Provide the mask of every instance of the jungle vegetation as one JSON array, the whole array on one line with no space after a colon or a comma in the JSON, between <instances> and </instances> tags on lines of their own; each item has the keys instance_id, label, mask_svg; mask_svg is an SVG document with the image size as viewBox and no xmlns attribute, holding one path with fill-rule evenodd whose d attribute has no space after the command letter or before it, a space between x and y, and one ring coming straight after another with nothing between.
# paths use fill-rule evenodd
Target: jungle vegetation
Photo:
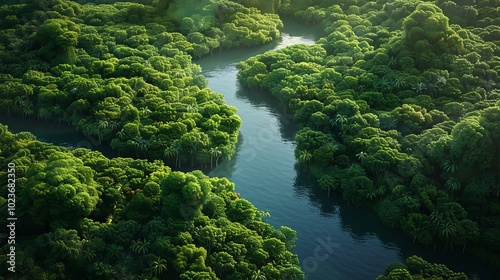
<instances>
[{"instance_id":1,"label":"jungle vegetation","mask_svg":"<svg viewBox=\"0 0 500 280\"><path fill-rule=\"evenodd\" d=\"M210 178L199 171L187 172L173 171L160 160L148 161L144 159L120 158L108 159L99 152L83 148L71 150L36 140L35 136L28 132L13 134L4 125L0 125L0 162L4 166L14 162L16 173L16 273L9 272L6 265L0 266L0 274L16 279L251 279L253 275L264 275L269 279L303 279L303 273L298 265L298 257L291 252L296 240L296 232L285 226L276 229L264 221L265 213L234 192L234 184L223 178ZM0 202L1 218L7 220L7 188L2 188ZM7 263L10 244L1 247L0 262ZM2 178L7 178L7 170L0 172Z\"/></svg>"},{"instance_id":2,"label":"jungle vegetation","mask_svg":"<svg viewBox=\"0 0 500 280\"><path fill-rule=\"evenodd\" d=\"M132 2L111 0L5 0L0 8L0 111L5 114L68 123L100 143L109 145L123 157L108 159L98 152L82 149L69 150L38 141L29 133L11 134L5 126L0 126L0 160L3 166L15 162L19 220L17 261L18 279L233 279L304 279L296 255L291 254L297 235L288 227L275 229L261 219L267 215L234 192L234 184L223 178L210 178L199 171L175 172L183 166L208 168L233 155L241 122L234 107L226 105L222 96L208 89L195 59L224 49L261 45L280 37L281 17L293 17L310 25L321 24L327 35L312 46L298 45L260 55L239 64L241 82L248 87L268 91L293 113L301 128L296 137L298 166L314 174L327 195L341 195L355 206L373 206L384 223L407 233L414 241L442 250L470 250L491 262L500 263L500 129L499 77L500 4L498 0L423 1L417 0L272 0L141 0ZM390 265L381 279L425 279L433 276L458 279L464 276L412 256L404 264ZM0 217L6 220L6 189L1 188ZM7 246L3 246L0 260L5 263ZM6 275L6 267L0 267L1 275Z\"/></svg>"},{"instance_id":3,"label":"jungle vegetation","mask_svg":"<svg viewBox=\"0 0 500 280\"><path fill-rule=\"evenodd\" d=\"M498 1L422 1L418 0L372 1L294 1L281 1L280 12L284 15L294 17L308 24L321 24L327 34L313 45L296 45L253 57L239 64L239 80L248 87L269 92L291 111L300 127L296 137L296 156L300 167L311 171L327 195L340 195L352 205L374 207L383 223L407 233L413 240L437 250L469 250L488 261L500 266L500 88L500 6Z\"/></svg>"},{"instance_id":4,"label":"jungle vegetation","mask_svg":"<svg viewBox=\"0 0 500 280\"><path fill-rule=\"evenodd\" d=\"M67 122L99 143L109 145L123 157L108 159L98 152L80 148L71 150L38 141L28 132L13 134L0 124L0 165L16 164L16 274L12 273L2 264L0 274L17 279L219 279L304 279L297 256L290 252L295 245L296 233L288 227L274 228L262 220L268 215L234 192L234 184L223 178L209 178L200 171L185 172L175 171L183 167L214 167L223 159L233 156L241 122L234 107L228 106L221 95L208 89L200 68L191 60L213 52L235 47L247 47L263 44L278 38L282 22L276 14L264 14L255 8L246 7L233 1L112 1L20 0L2 2L0 12L0 111L7 116L19 115L27 120L35 118L54 122ZM1 188L0 217L7 219L7 188ZM5 264L10 246L2 243L0 260ZM0 172L0 178L8 178L5 169Z\"/></svg>"},{"instance_id":5,"label":"jungle vegetation","mask_svg":"<svg viewBox=\"0 0 500 280\"><path fill-rule=\"evenodd\" d=\"M387 265L384 275L380 275L376 280L408 280L441 279L469 280L469 278L463 273L453 272L445 266L441 264L430 263L417 256L409 256L404 263L392 263Z\"/></svg>"},{"instance_id":6,"label":"jungle vegetation","mask_svg":"<svg viewBox=\"0 0 500 280\"><path fill-rule=\"evenodd\" d=\"M267 43L280 36L279 29L283 24L276 14L261 14L256 8L248 8L230 1L143 1L139 3L115 1L40 1L10 1L14 4L0 6L0 108L6 115L17 114L24 117L67 122L85 134L109 145L121 155L152 159L164 159L171 165L179 167L183 165L208 167L217 163L219 158L230 158L234 153L241 121L236 114L236 108L226 105L221 95L207 88L199 66L192 62L192 58L234 47L248 47Z\"/></svg>"}]
</instances>

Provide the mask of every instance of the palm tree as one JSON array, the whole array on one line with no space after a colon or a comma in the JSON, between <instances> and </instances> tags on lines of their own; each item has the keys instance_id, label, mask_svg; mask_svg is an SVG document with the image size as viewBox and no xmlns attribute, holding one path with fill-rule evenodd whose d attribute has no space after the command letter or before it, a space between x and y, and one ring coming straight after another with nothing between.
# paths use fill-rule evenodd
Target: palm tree
<instances>
[{"instance_id":1,"label":"palm tree","mask_svg":"<svg viewBox=\"0 0 500 280\"><path fill-rule=\"evenodd\" d=\"M23 116L27 116L30 117L33 113L33 106L31 102L31 101L28 100L25 104L23 108L22 107L22 112Z\"/></svg>"},{"instance_id":2,"label":"palm tree","mask_svg":"<svg viewBox=\"0 0 500 280\"><path fill-rule=\"evenodd\" d=\"M340 128L346 123L347 123L347 117L341 114L337 114L335 120L331 120L330 122L332 126L336 126Z\"/></svg>"},{"instance_id":3,"label":"palm tree","mask_svg":"<svg viewBox=\"0 0 500 280\"><path fill-rule=\"evenodd\" d=\"M213 147L209 149L210 157L210 167L212 170L213 166L213 160L215 153L216 155L217 150L215 150L219 147Z\"/></svg>"},{"instance_id":4,"label":"palm tree","mask_svg":"<svg viewBox=\"0 0 500 280\"><path fill-rule=\"evenodd\" d=\"M28 99L28 97L24 95L25 96L17 96L14 101L14 104L18 106L21 111L22 117L28 116L32 115L33 111L33 106L32 102Z\"/></svg>"},{"instance_id":5,"label":"palm tree","mask_svg":"<svg viewBox=\"0 0 500 280\"><path fill-rule=\"evenodd\" d=\"M440 92L442 89L436 84L434 84L430 83L426 85L428 93L429 92L431 96L431 97L435 97L435 93L438 92Z\"/></svg>"},{"instance_id":6,"label":"palm tree","mask_svg":"<svg viewBox=\"0 0 500 280\"><path fill-rule=\"evenodd\" d=\"M461 189L461 184L456 178L452 177L451 177L446 181L445 186L448 188L453 192L453 191L457 191Z\"/></svg>"},{"instance_id":7,"label":"palm tree","mask_svg":"<svg viewBox=\"0 0 500 280\"><path fill-rule=\"evenodd\" d=\"M368 155L366 152L362 151L360 153L356 154L356 157L361 161L359 162L363 162L363 159L367 157Z\"/></svg>"},{"instance_id":8,"label":"palm tree","mask_svg":"<svg viewBox=\"0 0 500 280\"><path fill-rule=\"evenodd\" d=\"M376 195L381 196L387 191L387 190L386 186L381 184L376 190Z\"/></svg>"},{"instance_id":9,"label":"palm tree","mask_svg":"<svg viewBox=\"0 0 500 280\"><path fill-rule=\"evenodd\" d=\"M396 78L393 83L393 87L397 89L399 89L405 86L406 84L406 82L401 78Z\"/></svg>"},{"instance_id":10,"label":"palm tree","mask_svg":"<svg viewBox=\"0 0 500 280\"><path fill-rule=\"evenodd\" d=\"M159 257L151 263L151 265L150 269L153 275L159 276L163 273L167 271L167 262L166 260Z\"/></svg>"},{"instance_id":11,"label":"palm tree","mask_svg":"<svg viewBox=\"0 0 500 280\"><path fill-rule=\"evenodd\" d=\"M167 159L175 155L176 154L175 149L171 146L167 146L169 147L166 147L163 153L163 154Z\"/></svg>"},{"instance_id":12,"label":"palm tree","mask_svg":"<svg viewBox=\"0 0 500 280\"><path fill-rule=\"evenodd\" d=\"M455 173L458 171L458 167L456 163L453 161L449 160L445 160L443 163L443 166L446 172L454 174Z\"/></svg>"},{"instance_id":13,"label":"palm tree","mask_svg":"<svg viewBox=\"0 0 500 280\"><path fill-rule=\"evenodd\" d=\"M191 142L189 146L189 151L188 151L191 156L191 167L195 166L194 165L194 156L197 152L199 148L199 143L197 142Z\"/></svg>"},{"instance_id":14,"label":"palm tree","mask_svg":"<svg viewBox=\"0 0 500 280\"><path fill-rule=\"evenodd\" d=\"M125 136L125 132L123 128L121 130L116 133L116 136L119 138L117 139L123 140L123 139Z\"/></svg>"},{"instance_id":15,"label":"palm tree","mask_svg":"<svg viewBox=\"0 0 500 280\"><path fill-rule=\"evenodd\" d=\"M95 251L89 248L86 248L82 250L82 256L86 261L90 262L96 258L96 256Z\"/></svg>"},{"instance_id":16,"label":"palm tree","mask_svg":"<svg viewBox=\"0 0 500 280\"><path fill-rule=\"evenodd\" d=\"M50 70L50 64L44 61L41 61L40 64L40 70L46 72Z\"/></svg>"},{"instance_id":17,"label":"palm tree","mask_svg":"<svg viewBox=\"0 0 500 280\"><path fill-rule=\"evenodd\" d=\"M150 144L149 140L146 140L141 137L142 136L136 136L138 137L134 137L133 141L135 144L136 148L144 153L144 157L148 156L147 155L147 152L150 145Z\"/></svg>"},{"instance_id":18,"label":"palm tree","mask_svg":"<svg viewBox=\"0 0 500 280\"><path fill-rule=\"evenodd\" d=\"M311 160L312 158L312 154L308 151L304 150L302 151L301 151L299 156L299 160L303 167L305 169L307 165Z\"/></svg>"},{"instance_id":19,"label":"palm tree","mask_svg":"<svg viewBox=\"0 0 500 280\"><path fill-rule=\"evenodd\" d=\"M100 120L98 123L97 130L97 132L99 144L101 144L102 136L102 130L107 129L109 125L108 121L104 120Z\"/></svg>"},{"instance_id":20,"label":"palm tree","mask_svg":"<svg viewBox=\"0 0 500 280\"><path fill-rule=\"evenodd\" d=\"M446 85L447 81L445 77L441 76L439 76L438 75L437 80L435 84L437 86L442 86Z\"/></svg>"},{"instance_id":21,"label":"palm tree","mask_svg":"<svg viewBox=\"0 0 500 280\"><path fill-rule=\"evenodd\" d=\"M149 250L150 242L145 239L141 240L139 239L136 241L132 241L131 250L138 254L140 254L145 255Z\"/></svg>"},{"instance_id":22,"label":"palm tree","mask_svg":"<svg viewBox=\"0 0 500 280\"><path fill-rule=\"evenodd\" d=\"M113 120L109 122L108 127L113 131L117 130L119 127L119 122L118 122L114 120Z\"/></svg>"},{"instance_id":23,"label":"palm tree","mask_svg":"<svg viewBox=\"0 0 500 280\"><path fill-rule=\"evenodd\" d=\"M110 258L112 258L119 257L121 254L123 250L123 247L119 245L112 243L114 244L109 244L106 249L108 251Z\"/></svg>"},{"instance_id":24,"label":"palm tree","mask_svg":"<svg viewBox=\"0 0 500 280\"><path fill-rule=\"evenodd\" d=\"M256 271L254 271L252 275L252 280L267 280L267 279L264 273L260 270Z\"/></svg>"},{"instance_id":25,"label":"palm tree","mask_svg":"<svg viewBox=\"0 0 500 280\"><path fill-rule=\"evenodd\" d=\"M220 147L216 147L214 148L210 148L209 152L211 156L211 169L213 168L212 163L213 159L216 158L216 166L218 166L218 161L222 153L222 151L218 148Z\"/></svg>"},{"instance_id":26,"label":"palm tree","mask_svg":"<svg viewBox=\"0 0 500 280\"><path fill-rule=\"evenodd\" d=\"M61 120L65 112L58 103L57 105L53 106L51 111L52 115L57 117L58 118L58 122L61 123Z\"/></svg>"},{"instance_id":27,"label":"palm tree","mask_svg":"<svg viewBox=\"0 0 500 280\"><path fill-rule=\"evenodd\" d=\"M440 211L435 210L430 214L429 218L430 217L431 222L435 225L435 229L437 229L442 223L442 217L441 213L438 212Z\"/></svg>"},{"instance_id":28,"label":"palm tree","mask_svg":"<svg viewBox=\"0 0 500 280\"><path fill-rule=\"evenodd\" d=\"M180 162L179 155L182 150L182 144L179 140L175 140L172 144L172 147L176 156L176 160L175 164L180 168Z\"/></svg>"},{"instance_id":29,"label":"palm tree","mask_svg":"<svg viewBox=\"0 0 500 280\"><path fill-rule=\"evenodd\" d=\"M494 183L490 184L490 188L489 186L491 192L494 196L499 197L500 195L500 183Z\"/></svg>"},{"instance_id":30,"label":"palm tree","mask_svg":"<svg viewBox=\"0 0 500 280\"><path fill-rule=\"evenodd\" d=\"M41 65L40 60L29 60L28 63L30 66L29 65L29 70L33 70L38 71L41 69Z\"/></svg>"},{"instance_id":31,"label":"palm tree","mask_svg":"<svg viewBox=\"0 0 500 280\"><path fill-rule=\"evenodd\" d=\"M366 198L370 198L368 199L373 200L376 196L377 198L378 193L378 189L374 188L375 187L371 187L367 190L366 197Z\"/></svg>"},{"instance_id":32,"label":"palm tree","mask_svg":"<svg viewBox=\"0 0 500 280\"><path fill-rule=\"evenodd\" d=\"M263 220L264 221L271 216L269 211L267 210L261 210L263 211L259 211L259 213L261 217Z\"/></svg>"},{"instance_id":33,"label":"palm tree","mask_svg":"<svg viewBox=\"0 0 500 280\"><path fill-rule=\"evenodd\" d=\"M450 239L451 238L456 235L456 227L450 222L446 222L448 223L443 223L440 230L440 234L444 237L446 241L445 250L446 251L447 246Z\"/></svg>"},{"instance_id":34,"label":"palm tree","mask_svg":"<svg viewBox=\"0 0 500 280\"><path fill-rule=\"evenodd\" d=\"M389 59L388 65L389 67L393 67L397 65L397 60L395 59L396 58L391 56Z\"/></svg>"},{"instance_id":35,"label":"palm tree","mask_svg":"<svg viewBox=\"0 0 500 280\"><path fill-rule=\"evenodd\" d=\"M422 82L413 87L413 90L418 94L423 94L427 89L427 85L426 87L425 83Z\"/></svg>"},{"instance_id":36,"label":"palm tree","mask_svg":"<svg viewBox=\"0 0 500 280\"><path fill-rule=\"evenodd\" d=\"M50 116L50 111L46 108L40 108L38 111L38 116L37 114L38 119L45 119L45 123L47 123L47 120Z\"/></svg>"},{"instance_id":37,"label":"palm tree","mask_svg":"<svg viewBox=\"0 0 500 280\"><path fill-rule=\"evenodd\" d=\"M331 142L330 142L326 144L326 146L330 152L334 153L338 151L340 148L341 147L340 144L336 143L335 144Z\"/></svg>"},{"instance_id":38,"label":"palm tree","mask_svg":"<svg viewBox=\"0 0 500 280\"><path fill-rule=\"evenodd\" d=\"M120 279L124 280L131 279L128 277L132 277L128 271L128 267L122 263L120 263L115 266L111 268L111 272L112 271L114 275L114 279ZM133 277L132 279L134 279Z\"/></svg>"},{"instance_id":39,"label":"palm tree","mask_svg":"<svg viewBox=\"0 0 500 280\"><path fill-rule=\"evenodd\" d=\"M376 88L382 92L388 92L392 90L392 88L391 84L386 77L381 78L383 79L378 80L375 84L375 88Z\"/></svg>"}]
</instances>

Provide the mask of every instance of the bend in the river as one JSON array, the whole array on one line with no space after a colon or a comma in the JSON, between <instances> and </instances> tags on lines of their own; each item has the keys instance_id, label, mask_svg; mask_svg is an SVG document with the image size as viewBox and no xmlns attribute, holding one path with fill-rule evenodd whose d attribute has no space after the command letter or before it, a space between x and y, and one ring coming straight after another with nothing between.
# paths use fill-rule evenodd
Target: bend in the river
<instances>
[{"instance_id":1,"label":"bend in the river","mask_svg":"<svg viewBox=\"0 0 500 280\"><path fill-rule=\"evenodd\" d=\"M272 216L267 220L274 226L288 226L297 231L298 239L295 251L298 255L307 279L351 279L356 280L375 279L377 275L383 274L388 263L402 260L413 254L420 255L429 261L443 263L453 270L466 272L470 277L478 276L482 279L491 279L495 274L496 269L480 261L468 254L443 252L412 243L411 239L398 230L391 229L381 223L373 210L351 207L340 197L326 197L326 193L316 185L315 179L295 168L294 141L296 130L292 114L277 106L277 100L268 93L243 88L237 80L236 63L269 50L274 50L298 43L313 44L321 35L321 27L311 27L292 21L286 21L281 40L259 48L227 51L195 61L201 65L210 89L223 94L227 103L236 107L242 120L241 135L236 155L229 162L225 162L208 174L212 176L225 176L235 183L237 191L261 210L268 210Z\"/></svg>"},{"instance_id":2,"label":"bend in the river","mask_svg":"<svg viewBox=\"0 0 500 280\"><path fill-rule=\"evenodd\" d=\"M266 51L297 43L313 44L320 35L320 27L309 27L293 21L286 21L281 41L255 48L224 51L194 62L201 64L211 90L224 94L226 102L238 108L238 114L242 120L241 135L237 153L231 160L223 163L209 173L212 176L223 176L235 182L237 191L261 210L268 210L272 216L266 220L274 226L288 226L297 231L298 239L295 251L298 255L307 279L341 279L358 280L372 279L383 273L387 264L417 254L429 261L443 263L453 270L466 272L470 277L476 275L483 279L493 279L497 270L469 255L456 252L445 255L443 251L434 251L430 248L412 244L412 240L401 232L384 226L373 211L368 209L349 207L336 193L327 199L326 192L315 185L315 179L295 169L294 136L296 131L292 116L285 110L279 108L275 99L266 93L249 90L242 87L236 79L237 70L235 66L237 62ZM8 125L13 132L30 131L41 140L69 147L82 146L100 150L107 156L117 156L107 146L94 146L91 140L76 132L74 128L67 125L33 120L29 121L14 117L10 118L0 117L0 122Z\"/></svg>"}]
</instances>

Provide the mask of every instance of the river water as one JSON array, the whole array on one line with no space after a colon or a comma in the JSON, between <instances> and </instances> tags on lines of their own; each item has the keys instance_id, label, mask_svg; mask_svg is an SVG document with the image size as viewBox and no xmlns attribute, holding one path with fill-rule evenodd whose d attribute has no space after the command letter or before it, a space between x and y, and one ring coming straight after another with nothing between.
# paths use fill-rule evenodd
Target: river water
<instances>
[{"instance_id":1,"label":"river water","mask_svg":"<svg viewBox=\"0 0 500 280\"><path fill-rule=\"evenodd\" d=\"M242 119L241 134L238 150L234 157L211 171L208 175L226 177L236 184L236 191L260 209L269 211L271 216L266 220L276 227L284 225L297 230L298 240L294 253L298 254L301 265L307 279L319 279L360 280L373 279L384 272L387 263L400 261L414 254L420 255L429 261L444 263L453 270L466 272L471 277L480 277L480 279L492 279L500 274L498 270L467 254L456 253L444 255L443 249L426 248L412 243L412 239L401 232L383 225L371 209L349 207L339 193L332 193L330 197L316 185L314 178L296 168L294 135L296 130L292 115L284 109L280 109L275 99L268 93L243 88L237 80L236 63L269 50L275 50L297 43L312 44L323 35L320 31L320 27L311 27L292 21L285 21L285 27L282 31L282 40L258 48L231 50L196 61L201 67L211 89L223 94L227 103L239 109L237 113Z\"/></svg>"},{"instance_id":2,"label":"river water","mask_svg":"<svg viewBox=\"0 0 500 280\"><path fill-rule=\"evenodd\" d=\"M294 154L296 128L291 114L278 106L276 100L268 94L243 88L236 79L237 72L236 63L263 52L284 47L295 43L312 44L322 35L319 27L312 28L293 21L285 21L285 27L282 31L282 40L255 48L224 51L194 62L201 65L209 87L213 90L223 94L227 103L238 108L238 114L242 120L241 134L236 155L210 172L211 176L226 177L236 184L236 192L260 209L269 211L272 216L266 219L275 227L288 226L297 231L298 239L294 253L298 254L302 269L306 274L306 279L328 280L332 279L347 280L358 280L375 279L377 275L382 274L387 263L401 261L411 255L417 254L432 262L440 262L457 271L464 271L471 277L477 276L481 279L493 279L500 274L499 270L488 265L467 254L457 252L444 254L442 248L432 249L412 243L412 239L401 232L384 226L371 209L350 207L342 199L340 194L334 193L328 198L325 191L320 190L311 176L302 172L295 167L296 161ZM10 118L0 117L0 123L8 124L12 132L30 131L41 140L65 146L71 148L81 146L100 150L107 156L114 157L115 153L105 146L96 146L94 142L67 125L33 120L29 121L14 117Z\"/></svg>"}]
</instances>

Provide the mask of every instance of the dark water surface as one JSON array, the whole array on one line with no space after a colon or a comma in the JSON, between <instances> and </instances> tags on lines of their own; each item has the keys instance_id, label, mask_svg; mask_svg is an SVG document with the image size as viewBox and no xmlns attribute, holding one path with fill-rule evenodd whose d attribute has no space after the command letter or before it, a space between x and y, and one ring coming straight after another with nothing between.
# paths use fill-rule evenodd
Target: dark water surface
<instances>
[{"instance_id":1,"label":"dark water surface","mask_svg":"<svg viewBox=\"0 0 500 280\"><path fill-rule=\"evenodd\" d=\"M294 153L296 128L290 113L278 107L276 100L267 93L245 89L237 82L236 76L237 72L236 63L263 52L297 43L312 44L322 35L319 27L309 27L295 22L285 21L285 27L282 33L282 40L257 48L224 51L194 62L201 64L211 90L224 94L226 102L238 108L238 114L242 120L241 135L237 153L231 160L224 162L208 174L212 176L227 177L236 184L236 190L245 198L262 210L268 210L272 216L266 220L276 227L284 225L292 228L297 231L298 239L297 246L294 251L298 255L307 279L318 279L361 280L374 279L385 270L386 265L391 262L401 261L411 255L417 254L432 262L440 262L457 271L465 271L470 277L478 276L482 279L496 279L500 271L457 249L452 255L449 251L445 257L443 248L434 249L412 244L412 239L401 232L383 225L372 210L347 206L338 193L332 193L330 198L316 186L314 179L308 175L296 170ZM102 151L106 156L113 157L117 155L105 145L98 145L68 125L34 120L29 121L16 117L8 118L0 116L0 123L7 124L12 132L29 131L36 135L38 139L71 148L82 146Z\"/></svg>"},{"instance_id":2,"label":"dark water surface","mask_svg":"<svg viewBox=\"0 0 500 280\"><path fill-rule=\"evenodd\" d=\"M23 118L16 116L6 117L3 113L0 117L0 123L8 126L10 132L16 133L24 131L28 131L35 135L38 140L51 143L71 149L82 147L100 151L104 155L111 158L119 156L117 152L112 150L111 147L105 144L99 144L97 140L93 137L87 137L83 134L76 131L75 127L69 125L64 122L43 121L35 118Z\"/></svg>"}]
</instances>

